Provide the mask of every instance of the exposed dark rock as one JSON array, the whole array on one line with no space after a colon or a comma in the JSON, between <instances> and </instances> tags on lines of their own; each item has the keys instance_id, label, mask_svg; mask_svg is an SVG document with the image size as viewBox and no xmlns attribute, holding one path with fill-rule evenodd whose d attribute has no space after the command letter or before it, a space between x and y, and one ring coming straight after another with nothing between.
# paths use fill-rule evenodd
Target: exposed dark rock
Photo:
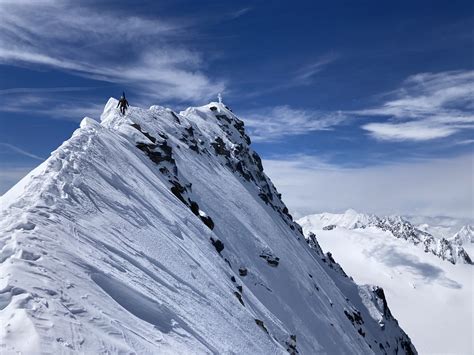
<instances>
[{"instance_id":1,"label":"exposed dark rock","mask_svg":"<svg viewBox=\"0 0 474 355\"><path fill-rule=\"evenodd\" d=\"M231 276L231 281L235 283L236 281L235 277L233 276Z\"/></svg>"},{"instance_id":2,"label":"exposed dark rock","mask_svg":"<svg viewBox=\"0 0 474 355\"><path fill-rule=\"evenodd\" d=\"M174 181L172 181L173 186L171 188L171 192L182 202L186 205L188 205L188 203L185 199L182 194L186 191L184 187L178 182Z\"/></svg>"},{"instance_id":3,"label":"exposed dark rock","mask_svg":"<svg viewBox=\"0 0 474 355\"><path fill-rule=\"evenodd\" d=\"M211 237L210 239L217 252L220 254L224 249L224 245L219 239L215 240L215 239Z\"/></svg>"},{"instance_id":4,"label":"exposed dark rock","mask_svg":"<svg viewBox=\"0 0 474 355\"><path fill-rule=\"evenodd\" d=\"M265 326L263 321L259 319L255 319L256 324L261 328L268 334L268 331L266 327Z\"/></svg>"},{"instance_id":5,"label":"exposed dark rock","mask_svg":"<svg viewBox=\"0 0 474 355\"><path fill-rule=\"evenodd\" d=\"M260 255L260 257L266 260L269 265L273 267L277 267L279 263L279 258L273 255L268 252L262 252Z\"/></svg>"},{"instance_id":6,"label":"exposed dark rock","mask_svg":"<svg viewBox=\"0 0 474 355\"><path fill-rule=\"evenodd\" d=\"M323 230L332 230L336 228L336 225L327 225L329 226L325 226L324 225Z\"/></svg>"},{"instance_id":7,"label":"exposed dark rock","mask_svg":"<svg viewBox=\"0 0 474 355\"><path fill-rule=\"evenodd\" d=\"M240 286L237 286L238 291L241 293L243 293L243 287L239 285Z\"/></svg>"},{"instance_id":8,"label":"exposed dark rock","mask_svg":"<svg viewBox=\"0 0 474 355\"><path fill-rule=\"evenodd\" d=\"M287 347L287 351L292 355L294 355L298 354L298 352L296 342L296 335L290 335L290 339L287 341L285 343Z\"/></svg>"},{"instance_id":9,"label":"exposed dark rock","mask_svg":"<svg viewBox=\"0 0 474 355\"><path fill-rule=\"evenodd\" d=\"M406 355L414 355L416 354L414 350L413 345L411 342L401 339L400 340L400 345L405 352Z\"/></svg>"},{"instance_id":10,"label":"exposed dark rock","mask_svg":"<svg viewBox=\"0 0 474 355\"><path fill-rule=\"evenodd\" d=\"M353 325L358 324L358 325L362 325L364 322L359 311L354 311L350 312L346 310L344 310L344 313L349 320L350 320Z\"/></svg>"},{"instance_id":11,"label":"exposed dark rock","mask_svg":"<svg viewBox=\"0 0 474 355\"><path fill-rule=\"evenodd\" d=\"M209 216L204 216L200 215L200 218L207 227L211 230L213 230L215 225L211 217Z\"/></svg>"},{"instance_id":12,"label":"exposed dark rock","mask_svg":"<svg viewBox=\"0 0 474 355\"><path fill-rule=\"evenodd\" d=\"M140 125L136 123L132 123L131 126L136 129L140 131L141 132L142 132L141 127Z\"/></svg>"},{"instance_id":13,"label":"exposed dark rock","mask_svg":"<svg viewBox=\"0 0 474 355\"><path fill-rule=\"evenodd\" d=\"M228 116L220 114L215 116L217 117L216 118L224 120L229 123L231 123L231 119Z\"/></svg>"},{"instance_id":14,"label":"exposed dark rock","mask_svg":"<svg viewBox=\"0 0 474 355\"><path fill-rule=\"evenodd\" d=\"M247 181L253 180L253 179L252 175L248 172L247 173L246 169L243 164L242 161L239 161L236 166L236 171L240 173Z\"/></svg>"},{"instance_id":15,"label":"exposed dark rock","mask_svg":"<svg viewBox=\"0 0 474 355\"><path fill-rule=\"evenodd\" d=\"M227 149L225 144L221 137L217 137L214 142L211 143L211 144L214 148L216 154L221 155L228 157L230 157L230 151Z\"/></svg>"},{"instance_id":16,"label":"exposed dark rock","mask_svg":"<svg viewBox=\"0 0 474 355\"><path fill-rule=\"evenodd\" d=\"M384 292L383 288L376 286L373 288L373 292L374 294L382 304L383 314L384 312L384 317L388 319L392 319L393 317L389 308L387 302Z\"/></svg>"},{"instance_id":17,"label":"exposed dark rock","mask_svg":"<svg viewBox=\"0 0 474 355\"><path fill-rule=\"evenodd\" d=\"M270 202L270 201L268 197L265 193L261 192L260 194L259 192L259 197L267 204L271 203Z\"/></svg>"},{"instance_id":18,"label":"exposed dark rock","mask_svg":"<svg viewBox=\"0 0 474 355\"><path fill-rule=\"evenodd\" d=\"M211 106L210 109L212 111L217 111L217 107L215 106Z\"/></svg>"},{"instance_id":19,"label":"exposed dark rock","mask_svg":"<svg viewBox=\"0 0 474 355\"><path fill-rule=\"evenodd\" d=\"M243 277L247 276L248 272L249 271L245 268L239 268L239 275Z\"/></svg>"},{"instance_id":20,"label":"exposed dark rock","mask_svg":"<svg viewBox=\"0 0 474 355\"><path fill-rule=\"evenodd\" d=\"M181 122L179 118L173 111L169 111L170 113L178 124L181 124Z\"/></svg>"},{"instance_id":21,"label":"exposed dark rock","mask_svg":"<svg viewBox=\"0 0 474 355\"><path fill-rule=\"evenodd\" d=\"M242 305L245 306L245 305L242 298L241 294L238 292L234 292L234 294Z\"/></svg>"},{"instance_id":22,"label":"exposed dark rock","mask_svg":"<svg viewBox=\"0 0 474 355\"><path fill-rule=\"evenodd\" d=\"M151 142L156 143L156 141L157 141L155 137L151 136L148 132L144 132L139 124L135 123L134 123L130 125L139 131L151 141Z\"/></svg>"},{"instance_id":23,"label":"exposed dark rock","mask_svg":"<svg viewBox=\"0 0 474 355\"><path fill-rule=\"evenodd\" d=\"M259 172L263 172L263 167L261 159L259 155L255 152L253 152L252 155L252 157L254 161L257 166Z\"/></svg>"},{"instance_id":24,"label":"exposed dark rock","mask_svg":"<svg viewBox=\"0 0 474 355\"><path fill-rule=\"evenodd\" d=\"M194 201L190 200L190 208L194 215L199 216L199 205Z\"/></svg>"}]
</instances>

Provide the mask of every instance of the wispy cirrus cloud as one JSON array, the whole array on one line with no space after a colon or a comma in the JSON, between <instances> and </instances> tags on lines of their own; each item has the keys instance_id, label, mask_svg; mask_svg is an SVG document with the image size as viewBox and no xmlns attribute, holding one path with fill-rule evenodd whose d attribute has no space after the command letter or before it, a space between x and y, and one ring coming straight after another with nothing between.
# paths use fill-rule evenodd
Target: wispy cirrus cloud
<instances>
[{"instance_id":1,"label":"wispy cirrus cloud","mask_svg":"<svg viewBox=\"0 0 474 355\"><path fill-rule=\"evenodd\" d=\"M231 13L230 13L229 17L232 19L236 19L243 16L252 10L252 7L245 7Z\"/></svg>"},{"instance_id":2,"label":"wispy cirrus cloud","mask_svg":"<svg viewBox=\"0 0 474 355\"><path fill-rule=\"evenodd\" d=\"M16 65L53 68L89 78L114 83L125 84L139 88L147 94L163 99L173 99L194 101L212 96L217 92L223 91L225 85L222 80L213 80L203 72L205 64L200 53L177 43L189 35L191 25L185 21L166 21L161 19L119 14L108 11L96 11L84 4L66 0L45 0L41 1L0 1L0 63Z\"/></svg>"},{"instance_id":3,"label":"wispy cirrus cloud","mask_svg":"<svg viewBox=\"0 0 474 355\"><path fill-rule=\"evenodd\" d=\"M461 131L474 129L474 71L451 71L438 73L423 73L410 76L399 89L390 94L391 98L377 107L358 111L353 113L360 116L375 117L379 116L387 117L389 121L368 123L361 126L373 137L379 140L400 141L424 141L451 136Z\"/></svg>"},{"instance_id":4,"label":"wispy cirrus cloud","mask_svg":"<svg viewBox=\"0 0 474 355\"><path fill-rule=\"evenodd\" d=\"M330 64L337 60L339 56L334 53L330 53L322 56L313 62L309 64L304 66L297 70L293 79L293 83L296 87L296 85L307 85L312 83L315 76L326 68Z\"/></svg>"},{"instance_id":5,"label":"wispy cirrus cloud","mask_svg":"<svg viewBox=\"0 0 474 355\"><path fill-rule=\"evenodd\" d=\"M245 115L245 125L249 128L253 141L273 141L278 140L286 136L290 136L306 134L310 132L324 130L330 130L334 126L344 123L348 117L344 114L340 112L328 112L312 110L298 109L284 105L259 109L255 111L249 112Z\"/></svg>"},{"instance_id":6,"label":"wispy cirrus cloud","mask_svg":"<svg viewBox=\"0 0 474 355\"><path fill-rule=\"evenodd\" d=\"M21 155L37 160L41 161L45 160L44 158L32 153L25 150L21 148L14 145L8 143L0 142L0 146L1 146Z\"/></svg>"},{"instance_id":7,"label":"wispy cirrus cloud","mask_svg":"<svg viewBox=\"0 0 474 355\"><path fill-rule=\"evenodd\" d=\"M0 106L0 112L19 114L20 113L57 119L66 120L78 121L86 116L98 118L103 110L104 105L87 100L82 97L76 97L67 93L78 91L83 91L89 88L81 88L81 90L74 90L74 88L14 88L0 91L0 98L3 102Z\"/></svg>"}]
</instances>

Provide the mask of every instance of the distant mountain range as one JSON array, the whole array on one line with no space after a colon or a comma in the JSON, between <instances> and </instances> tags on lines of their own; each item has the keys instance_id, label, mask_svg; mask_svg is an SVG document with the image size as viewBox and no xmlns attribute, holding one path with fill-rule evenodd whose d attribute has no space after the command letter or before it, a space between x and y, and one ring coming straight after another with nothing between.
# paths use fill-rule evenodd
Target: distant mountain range
<instances>
[{"instance_id":1,"label":"distant mountain range","mask_svg":"<svg viewBox=\"0 0 474 355\"><path fill-rule=\"evenodd\" d=\"M422 248L425 252L433 254L453 264L459 263L472 264L472 259L464 247L467 243L472 243L473 239L473 227L469 225L462 227L460 231L448 239L444 237L438 238L427 231L431 228L425 224L421 227L415 226L407 218L400 216L379 216L372 214L359 213L354 210L350 209L341 214L325 213L309 215L300 219L299 223L303 225L310 225L317 229L330 230L337 228L355 229L376 228L388 232L396 238L404 239Z\"/></svg>"}]
</instances>

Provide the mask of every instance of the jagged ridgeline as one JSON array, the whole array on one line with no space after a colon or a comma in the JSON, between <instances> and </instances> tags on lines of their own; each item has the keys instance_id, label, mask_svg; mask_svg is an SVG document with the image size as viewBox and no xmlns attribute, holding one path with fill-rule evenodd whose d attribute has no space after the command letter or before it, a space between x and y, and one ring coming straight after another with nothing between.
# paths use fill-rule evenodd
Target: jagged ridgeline
<instances>
[{"instance_id":1,"label":"jagged ridgeline","mask_svg":"<svg viewBox=\"0 0 474 355\"><path fill-rule=\"evenodd\" d=\"M330 255L322 253L315 238L305 239L269 178L265 175L260 157L252 149L242 121L220 102L176 112L159 106L143 109L131 107L124 117L117 112L115 99L109 99L100 122L85 117L77 131L42 164L2 197L0 227L2 281L0 304L0 345L6 352L185 354L194 353L289 354L413 354L417 351L390 312L382 289L375 286L357 286Z\"/></svg>"},{"instance_id":2,"label":"jagged ridgeline","mask_svg":"<svg viewBox=\"0 0 474 355\"><path fill-rule=\"evenodd\" d=\"M465 226L455 235L451 239L443 238L436 238L431 234L425 231L420 230L407 220L400 216L386 216L382 217L360 213L353 210L348 210L342 214L336 214L326 213L307 216L298 221L303 225L314 224L324 230L333 230L339 227L350 229L363 229L371 227L390 233L393 237L406 240L411 243L423 249L425 253L430 253L453 264L459 263L470 264L474 264L470 256L463 247L463 242L470 242L471 231L470 226Z\"/></svg>"}]
</instances>

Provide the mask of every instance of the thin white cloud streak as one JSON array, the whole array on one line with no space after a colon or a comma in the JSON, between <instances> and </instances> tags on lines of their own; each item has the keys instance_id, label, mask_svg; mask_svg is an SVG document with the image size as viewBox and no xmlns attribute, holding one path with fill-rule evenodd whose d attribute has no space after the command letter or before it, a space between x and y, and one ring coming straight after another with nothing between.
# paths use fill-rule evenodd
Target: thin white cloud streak
<instances>
[{"instance_id":1,"label":"thin white cloud streak","mask_svg":"<svg viewBox=\"0 0 474 355\"><path fill-rule=\"evenodd\" d=\"M322 56L312 63L308 65L303 67L297 71L295 76L293 80L294 85L306 85L312 83L315 76L326 68L329 64L333 63L337 58L338 60L338 55L334 54L335 53L331 53Z\"/></svg>"},{"instance_id":2,"label":"thin white cloud streak","mask_svg":"<svg viewBox=\"0 0 474 355\"><path fill-rule=\"evenodd\" d=\"M304 65L297 69L290 72L290 75L285 79L283 83L271 86L264 89L260 89L257 91L248 91L239 93L239 97L253 98L287 89L310 85L312 83L316 80L318 74L324 70L329 65L339 58L339 55L334 53L330 53L321 56L308 65Z\"/></svg>"},{"instance_id":3,"label":"thin white cloud streak","mask_svg":"<svg viewBox=\"0 0 474 355\"><path fill-rule=\"evenodd\" d=\"M328 112L297 109L286 106L278 106L261 109L244 114L246 127L248 127L251 136L254 141L275 141L281 139L286 136L290 136L306 134L313 131L332 129L333 126L346 122L347 116L338 112L326 113Z\"/></svg>"},{"instance_id":4,"label":"thin white cloud streak","mask_svg":"<svg viewBox=\"0 0 474 355\"><path fill-rule=\"evenodd\" d=\"M373 137L380 140L399 141L424 141L447 137L468 129L474 129L474 71L451 71L438 73L423 73L411 76L404 82L401 88L392 93L393 99L387 101L378 107L352 112L357 115L369 117L380 116L385 116L389 118L388 122L367 123L361 127Z\"/></svg>"},{"instance_id":5,"label":"thin white cloud streak","mask_svg":"<svg viewBox=\"0 0 474 355\"><path fill-rule=\"evenodd\" d=\"M43 93L57 93L82 91L86 91L97 88L99 87L35 87L37 88L29 87L23 87L19 88L0 89L0 95L24 94Z\"/></svg>"},{"instance_id":6,"label":"thin white cloud streak","mask_svg":"<svg viewBox=\"0 0 474 355\"><path fill-rule=\"evenodd\" d=\"M86 116L96 118L100 117L105 104L99 104L92 102L88 102L86 98L77 98L69 96L57 95L60 91L50 91L46 90L45 92L35 91L31 93L27 91L9 95L2 95L2 105L0 105L0 112L12 113L39 116L63 120L79 121Z\"/></svg>"},{"instance_id":7,"label":"thin white cloud streak","mask_svg":"<svg viewBox=\"0 0 474 355\"><path fill-rule=\"evenodd\" d=\"M229 16L232 19L236 19L243 16L252 10L252 7L246 7L244 8L243 8L231 13Z\"/></svg>"},{"instance_id":8,"label":"thin white cloud streak","mask_svg":"<svg viewBox=\"0 0 474 355\"><path fill-rule=\"evenodd\" d=\"M450 159L441 159L426 161L410 162L360 168L340 168L311 157L295 157L280 159L264 160L264 169L281 193L285 202L297 217L313 213L328 212L340 212L350 208L370 213L387 214L406 214L431 216L442 215L463 218L471 218L474 210L473 199L474 156L470 154Z\"/></svg>"},{"instance_id":9,"label":"thin white cloud streak","mask_svg":"<svg viewBox=\"0 0 474 355\"><path fill-rule=\"evenodd\" d=\"M178 45L180 36L186 36L189 29L184 21L166 21L135 16L125 16L103 11L98 12L70 1L51 1L9 2L2 1L0 5L0 63L15 65L45 66L74 73L78 75L98 80L129 85L161 99L171 99L195 101L212 96L217 92L224 91L224 81L212 81L202 70L205 63L200 54Z\"/></svg>"},{"instance_id":10,"label":"thin white cloud streak","mask_svg":"<svg viewBox=\"0 0 474 355\"><path fill-rule=\"evenodd\" d=\"M0 146L2 146L7 148L10 150L27 157L35 159L40 161L44 161L46 159L44 158L29 152L21 148L14 145L8 143L0 142Z\"/></svg>"}]
</instances>

